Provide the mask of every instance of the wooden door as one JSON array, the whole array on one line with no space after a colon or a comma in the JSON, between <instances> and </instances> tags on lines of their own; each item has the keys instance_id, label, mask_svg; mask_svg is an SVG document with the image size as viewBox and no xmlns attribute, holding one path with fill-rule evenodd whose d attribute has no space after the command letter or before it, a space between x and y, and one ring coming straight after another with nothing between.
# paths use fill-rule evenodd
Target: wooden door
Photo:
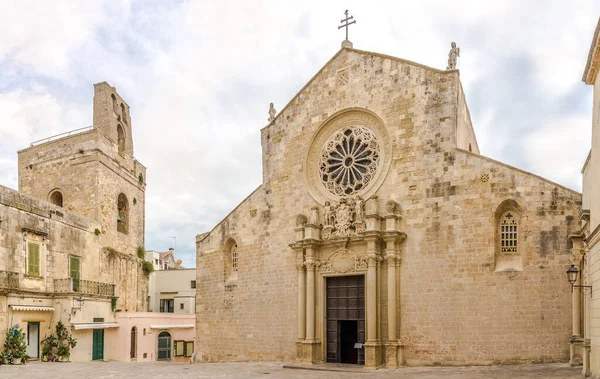
<instances>
[{"instance_id":1,"label":"wooden door","mask_svg":"<svg viewBox=\"0 0 600 379\"><path fill-rule=\"evenodd\" d=\"M338 363L353 363L364 364L364 348L356 348L358 343L360 347L365 341L365 302L364 275L357 276L333 277L326 279L326 289L327 299L326 306L327 362ZM356 329L356 337L346 338L354 333L352 328ZM355 357L349 350L356 349ZM356 321L356 323L348 323L344 321Z\"/></svg>"},{"instance_id":2,"label":"wooden door","mask_svg":"<svg viewBox=\"0 0 600 379\"><path fill-rule=\"evenodd\" d=\"M93 332L92 358L92 360L103 360L104 342L104 330L102 329L94 329Z\"/></svg>"}]
</instances>

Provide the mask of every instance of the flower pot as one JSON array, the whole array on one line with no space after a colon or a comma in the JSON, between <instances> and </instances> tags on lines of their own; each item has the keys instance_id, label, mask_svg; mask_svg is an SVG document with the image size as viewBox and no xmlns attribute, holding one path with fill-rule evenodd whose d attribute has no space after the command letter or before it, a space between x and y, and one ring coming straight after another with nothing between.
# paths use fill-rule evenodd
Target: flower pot
<instances>
[{"instance_id":1,"label":"flower pot","mask_svg":"<svg viewBox=\"0 0 600 379\"><path fill-rule=\"evenodd\" d=\"M21 358L14 358L13 360L13 364L16 365L20 365L21 363Z\"/></svg>"}]
</instances>

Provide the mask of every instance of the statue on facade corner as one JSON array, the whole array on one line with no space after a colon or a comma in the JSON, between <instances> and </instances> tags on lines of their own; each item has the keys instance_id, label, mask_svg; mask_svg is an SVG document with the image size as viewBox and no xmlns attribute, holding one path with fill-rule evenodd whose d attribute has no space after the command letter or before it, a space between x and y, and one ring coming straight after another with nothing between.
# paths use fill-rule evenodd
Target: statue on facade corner
<instances>
[{"instance_id":1,"label":"statue on facade corner","mask_svg":"<svg viewBox=\"0 0 600 379\"><path fill-rule=\"evenodd\" d=\"M268 110L269 116L268 121L270 122L274 121L276 113L276 111L273 103L270 103L269 112Z\"/></svg>"},{"instance_id":2,"label":"statue on facade corner","mask_svg":"<svg viewBox=\"0 0 600 379\"><path fill-rule=\"evenodd\" d=\"M311 211L309 223L313 225L319 225L319 217L318 206L317 208L316 206L311 208Z\"/></svg>"},{"instance_id":3,"label":"statue on facade corner","mask_svg":"<svg viewBox=\"0 0 600 379\"><path fill-rule=\"evenodd\" d=\"M460 55L460 48L457 47L455 42L452 42L450 51L448 55L448 63L447 70L452 69L456 69L457 59Z\"/></svg>"},{"instance_id":4,"label":"statue on facade corner","mask_svg":"<svg viewBox=\"0 0 600 379\"><path fill-rule=\"evenodd\" d=\"M354 203L355 207L355 223L360 223L364 222L364 204L363 200L359 197L356 197L356 199Z\"/></svg>"}]
</instances>

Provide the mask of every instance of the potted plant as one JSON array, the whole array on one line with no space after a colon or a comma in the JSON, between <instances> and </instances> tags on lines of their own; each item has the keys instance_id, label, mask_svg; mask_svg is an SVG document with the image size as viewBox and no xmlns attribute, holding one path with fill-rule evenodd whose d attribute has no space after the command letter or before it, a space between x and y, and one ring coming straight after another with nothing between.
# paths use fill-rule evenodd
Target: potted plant
<instances>
[{"instance_id":1,"label":"potted plant","mask_svg":"<svg viewBox=\"0 0 600 379\"><path fill-rule=\"evenodd\" d=\"M7 331L4 346L4 350L3 357L6 362L10 364L24 364L26 359L30 357L27 354L27 348L24 333L18 324L10 327Z\"/></svg>"},{"instance_id":2,"label":"potted plant","mask_svg":"<svg viewBox=\"0 0 600 379\"><path fill-rule=\"evenodd\" d=\"M77 342L70 334L62 322L59 321L56 326L56 335L50 335L42 341L42 361L57 362L63 360L68 360L70 357L70 349L75 347Z\"/></svg>"},{"instance_id":3,"label":"potted plant","mask_svg":"<svg viewBox=\"0 0 600 379\"><path fill-rule=\"evenodd\" d=\"M57 343L55 335L50 335L41 341L42 348L41 355L42 361L54 362L55 358L55 354L57 349Z\"/></svg>"}]
</instances>

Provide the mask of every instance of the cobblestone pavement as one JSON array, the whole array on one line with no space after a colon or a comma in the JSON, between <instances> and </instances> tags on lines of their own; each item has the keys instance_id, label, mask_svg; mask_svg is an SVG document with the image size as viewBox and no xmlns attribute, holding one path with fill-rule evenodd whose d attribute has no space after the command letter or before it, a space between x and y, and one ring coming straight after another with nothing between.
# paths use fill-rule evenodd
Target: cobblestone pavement
<instances>
[{"instance_id":1,"label":"cobblestone pavement","mask_svg":"<svg viewBox=\"0 0 600 379\"><path fill-rule=\"evenodd\" d=\"M138 363L109 362L73 363L51 363L31 362L24 366L0 366L0 378L18 379L59 378L145 378L256 378L275 379L279 378L294 379L374 378L383 379L431 379L435 378L454 379L479 379L483 378L500 379L556 378L565 379L581 379L581 367L572 368L565 364L521 365L513 366L461 367L423 367L403 368L396 370L384 370L357 372L338 372L283 368L281 363L236 363L190 364L158 362Z\"/></svg>"}]
</instances>

